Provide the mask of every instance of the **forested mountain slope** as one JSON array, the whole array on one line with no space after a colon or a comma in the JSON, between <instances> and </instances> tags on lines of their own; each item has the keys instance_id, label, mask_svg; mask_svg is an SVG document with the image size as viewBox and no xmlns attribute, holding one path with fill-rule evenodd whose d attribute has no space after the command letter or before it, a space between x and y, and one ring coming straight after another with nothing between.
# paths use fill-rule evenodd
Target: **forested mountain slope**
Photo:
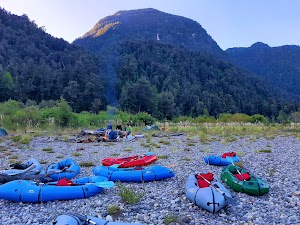
<instances>
[{"instance_id":1,"label":"forested mountain slope","mask_svg":"<svg viewBox=\"0 0 300 225\"><path fill-rule=\"evenodd\" d=\"M290 45L289 47L288 45L279 47L270 47L263 43L257 43L248 48L231 48L226 50L226 53L230 56L231 62L256 74L267 80L274 85L286 91L296 95L300 95L300 46Z\"/></svg>"},{"instance_id":2,"label":"forested mountain slope","mask_svg":"<svg viewBox=\"0 0 300 225\"><path fill-rule=\"evenodd\" d=\"M105 105L105 101L98 92L103 92L103 87L100 76L96 58L83 48L72 45L62 39L57 39L46 33L27 17L26 15L18 16L11 14L0 8L0 102L11 98L25 102L29 99L39 102L42 100L54 100L58 99L62 96L69 101L74 110L78 111L91 109L93 103L96 109Z\"/></svg>"},{"instance_id":3,"label":"forested mountain slope","mask_svg":"<svg viewBox=\"0 0 300 225\"><path fill-rule=\"evenodd\" d=\"M112 52L119 57L115 67L118 79L116 84L118 96L117 97L122 108L128 111L134 112L145 111L162 118L171 118L178 115L187 115L194 116L206 114L217 116L219 114L224 112L233 113L241 112L251 115L257 113L271 117L277 115L279 111L285 106L291 110L295 109L295 105L287 103L292 101L290 97L275 89L264 81L256 76L236 67L231 64L221 60L216 59L209 55L161 44L151 41L129 41L115 47Z\"/></svg>"}]
</instances>

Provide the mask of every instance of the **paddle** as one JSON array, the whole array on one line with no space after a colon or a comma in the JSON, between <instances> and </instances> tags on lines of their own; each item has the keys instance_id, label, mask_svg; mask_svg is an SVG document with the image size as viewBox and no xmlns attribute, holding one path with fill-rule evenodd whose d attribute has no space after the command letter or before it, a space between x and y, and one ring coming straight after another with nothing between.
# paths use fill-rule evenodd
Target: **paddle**
<instances>
[{"instance_id":1,"label":"paddle","mask_svg":"<svg viewBox=\"0 0 300 225\"><path fill-rule=\"evenodd\" d=\"M100 181L102 182L88 183L84 183L88 185L93 185L103 188L107 189L110 188L114 186L114 182L112 181ZM36 184L40 184L53 185L57 185L57 182L40 183L35 182L31 182L31 183ZM79 185L75 183L74 185L76 186ZM70 186L65 186L65 187L69 187ZM69 185L71 186L73 185Z\"/></svg>"},{"instance_id":2,"label":"paddle","mask_svg":"<svg viewBox=\"0 0 300 225\"><path fill-rule=\"evenodd\" d=\"M200 174L196 174L198 175L208 183L211 185L209 186L211 186L221 193L227 202L234 206L237 205L236 201L230 196L226 195L226 193L220 190L216 184L214 184L212 185L210 181L209 181L205 178L199 173Z\"/></svg>"},{"instance_id":3,"label":"paddle","mask_svg":"<svg viewBox=\"0 0 300 225\"><path fill-rule=\"evenodd\" d=\"M80 214L74 213L69 213L71 214L67 214L74 217L77 217L81 220L94 225L97 225L97 223L88 218L86 217L88 216L84 216Z\"/></svg>"},{"instance_id":4,"label":"paddle","mask_svg":"<svg viewBox=\"0 0 300 225\"><path fill-rule=\"evenodd\" d=\"M100 182L90 183L93 184L99 187L107 189L113 187L114 186L114 182L112 181L102 181Z\"/></svg>"},{"instance_id":5,"label":"paddle","mask_svg":"<svg viewBox=\"0 0 300 225\"><path fill-rule=\"evenodd\" d=\"M243 179L243 181L246 181L243 176L240 172L236 167L234 163L233 162L232 158L228 156L226 158L230 163L231 161L231 163L237 171L239 174Z\"/></svg>"},{"instance_id":6,"label":"paddle","mask_svg":"<svg viewBox=\"0 0 300 225\"><path fill-rule=\"evenodd\" d=\"M32 170L37 166L33 164L31 165L30 166L23 170L18 170L20 171L16 170L16 172L9 173L8 175L12 176L19 175L24 174L22 175L26 174Z\"/></svg>"}]
</instances>

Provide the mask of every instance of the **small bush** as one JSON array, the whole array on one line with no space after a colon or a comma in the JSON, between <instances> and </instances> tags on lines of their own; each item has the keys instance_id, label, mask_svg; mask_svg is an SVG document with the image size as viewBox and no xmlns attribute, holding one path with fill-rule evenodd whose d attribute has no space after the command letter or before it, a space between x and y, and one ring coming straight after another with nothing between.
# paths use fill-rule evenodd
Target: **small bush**
<instances>
[{"instance_id":1,"label":"small bush","mask_svg":"<svg viewBox=\"0 0 300 225\"><path fill-rule=\"evenodd\" d=\"M118 195L121 197L122 201L128 204L132 204L140 202L141 198L144 194L137 192L137 190L133 188L126 188L121 182L117 182L116 185L118 189Z\"/></svg>"},{"instance_id":2,"label":"small bush","mask_svg":"<svg viewBox=\"0 0 300 225\"><path fill-rule=\"evenodd\" d=\"M94 167L95 165L93 162L89 161L87 162L83 162L79 163L79 166L84 167Z\"/></svg>"},{"instance_id":3,"label":"small bush","mask_svg":"<svg viewBox=\"0 0 300 225\"><path fill-rule=\"evenodd\" d=\"M162 156L158 156L158 159L166 159L170 156L164 155L160 155Z\"/></svg>"},{"instance_id":4,"label":"small bush","mask_svg":"<svg viewBox=\"0 0 300 225\"><path fill-rule=\"evenodd\" d=\"M186 144L188 145L186 146L195 146L195 143L191 142L190 142Z\"/></svg>"},{"instance_id":5,"label":"small bush","mask_svg":"<svg viewBox=\"0 0 300 225\"><path fill-rule=\"evenodd\" d=\"M53 148L49 147L47 148L40 149L43 151L49 153L54 153L54 152Z\"/></svg>"},{"instance_id":6,"label":"small bush","mask_svg":"<svg viewBox=\"0 0 300 225\"><path fill-rule=\"evenodd\" d=\"M162 140L160 140L157 142L165 145L170 145L170 142L166 140L160 139Z\"/></svg>"},{"instance_id":7,"label":"small bush","mask_svg":"<svg viewBox=\"0 0 300 225\"><path fill-rule=\"evenodd\" d=\"M264 150L260 150L257 152L262 153L269 153L273 152L269 149L262 149Z\"/></svg>"},{"instance_id":8,"label":"small bush","mask_svg":"<svg viewBox=\"0 0 300 225\"><path fill-rule=\"evenodd\" d=\"M74 157L78 157L83 155L77 152L76 152L72 154Z\"/></svg>"},{"instance_id":9,"label":"small bush","mask_svg":"<svg viewBox=\"0 0 300 225\"><path fill-rule=\"evenodd\" d=\"M117 215L121 213L121 211L120 207L112 205L110 205L109 207L108 205L107 213L110 215Z\"/></svg>"},{"instance_id":10,"label":"small bush","mask_svg":"<svg viewBox=\"0 0 300 225\"><path fill-rule=\"evenodd\" d=\"M11 164L16 163L20 164L22 162L18 161L14 160L16 159L10 159L7 161Z\"/></svg>"},{"instance_id":11,"label":"small bush","mask_svg":"<svg viewBox=\"0 0 300 225\"><path fill-rule=\"evenodd\" d=\"M28 145L31 141L31 136L27 135L23 135L25 136L22 136L20 143L23 144L24 144Z\"/></svg>"},{"instance_id":12,"label":"small bush","mask_svg":"<svg viewBox=\"0 0 300 225\"><path fill-rule=\"evenodd\" d=\"M10 156L9 159L18 159L19 157L15 155L14 156Z\"/></svg>"},{"instance_id":13,"label":"small bush","mask_svg":"<svg viewBox=\"0 0 300 225\"><path fill-rule=\"evenodd\" d=\"M267 167L266 172L269 176L270 177L274 176L274 175L277 171L278 170L274 167L272 168L268 168Z\"/></svg>"},{"instance_id":14,"label":"small bush","mask_svg":"<svg viewBox=\"0 0 300 225\"><path fill-rule=\"evenodd\" d=\"M128 147L123 150L126 152L131 152L132 151L132 147Z\"/></svg>"},{"instance_id":15,"label":"small bush","mask_svg":"<svg viewBox=\"0 0 300 225\"><path fill-rule=\"evenodd\" d=\"M177 216L173 215L166 215L168 216L164 216L164 224L168 225L172 223L179 221L178 220Z\"/></svg>"}]
</instances>

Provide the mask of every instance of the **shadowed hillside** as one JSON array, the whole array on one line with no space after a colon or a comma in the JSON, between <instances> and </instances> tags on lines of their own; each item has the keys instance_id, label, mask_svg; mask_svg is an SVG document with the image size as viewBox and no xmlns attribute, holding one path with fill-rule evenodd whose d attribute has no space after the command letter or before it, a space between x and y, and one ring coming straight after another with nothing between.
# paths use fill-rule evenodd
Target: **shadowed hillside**
<instances>
[{"instance_id":1,"label":"shadowed hillside","mask_svg":"<svg viewBox=\"0 0 300 225\"><path fill-rule=\"evenodd\" d=\"M92 104L98 104L98 109L105 106L105 99L98 95L103 89L96 58L83 48L72 45L62 39L57 39L46 33L27 17L26 15L20 16L13 15L0 8L0 102L11 98L25 102L29 99L39 102L43 100L57 100L62 96L69 101L75 111L88 110L92 108Z\"/></svg>"},{"instance_id":2,"label":"shadowed hillside","mask_svg":"<svg viewBox=\"0 0 300 225\"><path fill-rule=\"evenodd\" d=\"M271 47L262 43L257 43L248 48L231 48L226 50L226 52L230 57L231 61L235 64L250 71L255 73L263 78L267 80L274 85L286 91L296 95L300 95L300 46L290 45L291 46Z\"/></svg>"}]
</instances>

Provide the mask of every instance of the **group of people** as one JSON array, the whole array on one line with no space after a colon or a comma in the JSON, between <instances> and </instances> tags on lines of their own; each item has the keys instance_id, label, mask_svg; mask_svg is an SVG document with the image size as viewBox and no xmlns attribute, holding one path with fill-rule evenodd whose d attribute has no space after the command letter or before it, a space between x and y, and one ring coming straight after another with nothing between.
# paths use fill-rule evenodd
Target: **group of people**
<instances>
[{"instance_id":1,"label":"group of people","mask_svg":"<svg viewBox=\"0 0 300 225\"><path fill-rule=\"evenodd\" d=\"M114 140L119 138L120 136L123 137L127 138L130 135L132 135L132 128L128 123L126 128L125 126L125 131L122 130L122 125L119 124L116 126L116 130L113 130L112 124L108 124L107 126L107 130L106 130L104 138L110 140Z\"/></svg>"}]
</instances>

